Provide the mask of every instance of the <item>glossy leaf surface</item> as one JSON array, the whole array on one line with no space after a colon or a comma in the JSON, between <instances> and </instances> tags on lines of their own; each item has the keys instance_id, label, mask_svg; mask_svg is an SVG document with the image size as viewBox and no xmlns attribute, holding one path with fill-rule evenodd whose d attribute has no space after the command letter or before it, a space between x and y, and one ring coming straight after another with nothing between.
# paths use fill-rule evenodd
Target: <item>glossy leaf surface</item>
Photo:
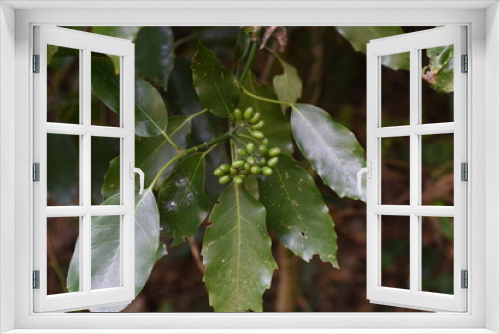
<instances>
[{"instance_id":1,"label":"glossy leaf surface","mask_svg":"<svg viewBox=\"0 0 500 334\"><path fill-rule=\"evenodd\" d=\"M453 44L448 46L444 46L426 49L426 54L429 59L429 64L422 69L422 76L432 89L439 93L448 93L453 92L454 88L454 48Z\"/></svg>"},{"instance_id":2,"label":"glossy leaf surface","mask_svg":"<svg viewBox=\"0 0 500 334\"><path fill-rule=\"evenodd\" d=\"M92 217L91 232L91 258L96 262L92 265L91 282L91 289L99 289L120 286L120 219L116 216L102 216L100 217ZM158 244L160 231L159 214L154 195L151 191L147 190L141 196L136 193L135 216L135 292L136 296L143 288L157 259L158 254L164 254L164 248ZM79 241L77 241L68 273L67 285L70 292L79 291ZM114 195L102 204L107 205L119 205L119 196ZM122 305L113 311L118 311L126 305ZM95 311L103 311L102 308ZM106 307L104 311L109 311Z\"/></svg>"},{"instance_id":3,"label":"glossy leaf surface","mask_svg":"<svg viewBox=\"0 0 500 334\"><path fill-rule=\"evenodd\" d=\"M256 111L260 112L265 123L263 131L269 140L271 147L276 146L280 147L282 152L291 153L293 152L293 147L290 123L283 114L279 105L255 99L243 93L242 92L239 108L244 111L247 107L251 107ZM276 100L276 96L270 87L264 85L260 86L256 84L254 75L249 74L243 85L250 92L256 95L270 99Z\"/></svg>"},{"instance_id":4,"label":"glossy leaf surface","mask_svg":"<svg viewBox=\"0 0 500 334\"><path fill-rule=\"evenodd\" d=\"M216 312L231 312L262 311L262 294L270 286L273 272L277 267L271 253L271 241L266 228L266 212L264 206L252 197L246 189L231 183L222 194L210 215L209 220L213 224L206 229L202 252L205 268L204 281L209 292L209 300Z\"/></svg>"},{"instance_id":5,"label":"glossy leaf surface","mask_svg":"<svg viewBox=\"0 0 500 334\"><path fill-rule=\"evenodd\" d=\"M137 78L135 82L135 132L138 136L147 137L152 137L166 132L168 123L168 114L162 98L158 91L149 83L141 79Z\"/></svg>"},{"instance_id":6,"label":"glossy leaf surface","mask_svg":"<svg viewBox=\"0 0 500 334\"><path fill-rule=\"evenodd\" d=\"M230 70L223 68L220 61L211 50L199 43L197 50L192 60L192 70L194 87L203 105L209 109L209 111L220 117L228 117L230 113L235 109L238 104L239 98L239 91L238 82Z\"/></svg>"},{"instance_id":7,"label":"glossy leaf surface","mask_svg":"<svg viewBox=\"0 0 500 334\"><path fill-rule=\"evenodd\" d=\"M171 27L143 27L139 32L135 41L135 61L136 75L153 79L158 86L166 88L168 83L169 76L174 66L174 37Z\"/></svg>"},{"instance_id":8,"label":"glossy leaf surface","mask_svg":"<svg viewBox=\"0 0 500 334\"><path fill-rule=\"evenodd\" d=\"M303 87L302 81L299 76L296 68L292 65L285 61L275 53L273 53L279 61L283 68L283 74L277 75L273 78L273 86L276 93L280 101L295 103L301 96Z\"/></svg>"},{"instance_id":9,"label":"glossy leaf surface","mask_svg":"<svg viewBox=\"0 0 500 334\"><path fill-rule=\"evenodd\" d=\"M193 86L192 73L189 61L178 56L175 61L175 66L170 76L167 97L169 105L169 110L174 112L179 115L189 116L200 111L203 107ZM195 145L210 141L226 131L224 120L210 113L207 112L192 119L192 130L191 134L192 144ZM225 187L219 184L218 177L213 175L213 171L222 163L229 160L228 152L223 145L219 145L209 154L206 157L205 191L210 201L214 202L222 192Z\"/></svg>"},{"instance_id":10,"label":"glossy leaf surface","mask_svg":"<svg viewBox=\"0 0 500 334\"><path fill-rule=\"evenodd\" d=\"M135 85L135 132L138 136L147 137L155 136L162 133L166 130L168 122L168 116L167 111L161 96L155 88L150 84L142 79L136 78ZM119 113L120 107L120 87L119 76L115 74L113 63L109 57L93 56L91 63L91 82L92 90L101 101L109 108L113 111Z\"/></svg>"},{"instance_id":11,"label":"glossy leaf surface","mask_svg":"<svg viewBox=\"0 0 500 334\"><path fill-rule=\"evenodd\" d=\"M91 86L94 93L108 108L117 113L119 113L120 107L120 85L119 78L115 73L114 65L110 58L106 56L93 56L91 59Z\"/></svg>"},{"instance_id":12,"label":"glossy leaf surface","mask_svg":"<svg viewBox=\"0 0 500 334\"><path fill-rule=\"evenodd\" d=\"M404 34L403 29L399 26L337 26L336 29L352 46L355 50L366 54L366 46L371 40L375 39ZM409 57L409 53L402 53L398 54L395 54L383 57L383 65L395 70L401 69L405 70L409 70L409 65L410 61Z\"/></svg>"},{"instance_id":13,"label":"glossy leaf surface","mask_svg":"<svg viewBox=\"0 0 500 334\"><path fill-rule=\"evenodd\" d=\"M312 105L302 104L296 104L292 109L291 123L293 136L302 153L311 164L314 169L320 176L324 183L337 193L341 197L348 197L354 199L366 200L366 191L363 191L363 195L359 195L357 188L357 172L366 165L364 157L364 151L352 132L340 124L335 122L328 113L321 109Z\"/></svg>"},{"instance_id":14,"label":"glossy leaf surface","mask_svg":"<svg viewBox=\"0 0 500 334\"><path fill-rule=\"evenodd\" d=\"M161 135L156 137L142 138L136 140L135 155L135 166L142 169L145 174L145 187L148 187L162 167L177 154L176 149ZM186 117L178 116L171 118L168 127L167 132L170 138L178 145L182 148L186 148L188 136L191 130L191 123ZM107 198L119 192L120 188L119 177L119 161L117 157L110 161L110 168L105 176L102 190L103 198ZM168 173L173 169L173 165L164 172Z\"/></svg>"},{"instance_id":15,"label":"glossy leaf surface","mask_svg":"<svg viewBox=\"0 0 500 334\"><path fill-rule=\"evenodd\" d=\"M259 177L259 183L260 199L266 208L268 226L277 234L284 245L307 262L317 253L323 262L330 262L333 266L338 268L337 255L337 238L334 227L334 223L327 207L313 179L306 170L302 169L292 158L282 155L278 164L274 168L274 172L271 176Z\"/></svg>"},{"instance_id":16,"label":"glossy leaf surface","mask_svg":"<svg viewBox=\"0 0 500 334\"><path fill-rule=\"evenodd\" d=\"M202 153L197 153L185 158L178 163L159 190L158 199L158 203L163 231L166 235L174 237L173 245L175 246L184 241L184 237L190 237L194 235L198 227L207 216L209 207L207 199L204 192L205 174L205 160Z\"/></svg>"}]
</instances>

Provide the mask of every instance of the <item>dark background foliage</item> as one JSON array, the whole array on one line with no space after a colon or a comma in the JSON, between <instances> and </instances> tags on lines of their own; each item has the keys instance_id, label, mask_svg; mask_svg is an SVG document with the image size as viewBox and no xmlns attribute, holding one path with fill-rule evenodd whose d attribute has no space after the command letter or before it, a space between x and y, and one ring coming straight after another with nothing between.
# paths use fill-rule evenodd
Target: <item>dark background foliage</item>
<instances>
[{"instance_id":1,"label":"dark background foliage","mask_svg":"<svg viewBox=\"0 0 500 334\"><path fill-rule=\"evenodd\" d=\"M264 311L337 312L409 311L405 309L370 304L366 297L366 211L364 202L341 198L315 178L335 222L338 239L338 270L315 257L308 264L274 242L273 254L281 268L274 273L271 289L264 293ZM303 82L303 93L300 102L313 104L327 111L334 119L352 131L362 146L366 148L366 58L362 52L356 52L348 41L333 27L286 27L288 39L281 57L296 67ZM160 34L167 43L163 48L145 44L136 44L136 48L146 48L157 61L140 61L136 67L137 75L154 86L163 99L170 117L193 114L203 108L192 86L190 62L199 41L214 52L226 68L233 68L238 59L236 49L239 27L175 27L158 30L131 28L126 35L105 27L77 27L86 31L134 39L136 34ZM199 265L190 248L201 246L204 230L202 226L192 242L169 248L169 254L157 262L145 287L124 312L211 312ZM453 266L452 221L429 218L423 229L424 290L453 293L451 281ZM453 156L452 137L428 142L423 155L423 198L429 204L453 204L453 168L445 163ZM49 205L78 203L78 187L61 189L58 185L70 182L77 177L78 141L49 137L49 161L58 161L49 167ZM48 84L49 121L63 117L74 123L78 122L78 84L78 64L66 58L54 57L51 67L54 72ZM397 138L383 141L383 178L391 181L382 187L384 204L407 204L409 188L409 144ZM408 287L408 254L409 244L407 224L388 220L383 226L383 282L385 286ZM64 291L65 279L78 231L74 224L56 219L49 225L48 274L48 289L51 294ZM409 91L408 72L383 67L383 117L391 124L400 124L408 120ZM114 141L104 137L101 142L92 142L93 176L92 184L93 204L102 203L101 187L111 159L117 155L119 148ZM424 105L429 106L423 117L428 122L449 121L451 93L438 94L423 84ZM226 121L206 113L194 119L189 140L191 144L204 143L221 133ZM253 72L260 83L271 83L274 76L282 71L276 59L266 52L257 52ZM92 102L92 123L102 125L118 125L116 115L94 95ZM219 146L208 157L206 170L211 171L222 162L228 160L227 150ZM207 176L207 194L212 204L223 188L209 172ZM405 32L419 31L430 27L403 27ZM72 170L74 174L64 176L58 170ZM65 86L62 97L59 90L50 87ZM278 50L278 43L274 41L268 45ZM305 168L310 168L308 164L300 160ZM294 158L304 159L297 153Z\"/></svg>"}]
</instances>

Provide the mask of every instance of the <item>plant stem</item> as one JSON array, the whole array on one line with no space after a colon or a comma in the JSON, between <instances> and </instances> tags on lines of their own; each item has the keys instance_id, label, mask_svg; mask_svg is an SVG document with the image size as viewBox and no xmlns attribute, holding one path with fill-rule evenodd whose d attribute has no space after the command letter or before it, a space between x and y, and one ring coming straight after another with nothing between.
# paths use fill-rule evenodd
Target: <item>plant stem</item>
<instances>
[{"instance_id":1,"label":"plant stem","mask_svg":"<svg viewBox=\"0 0 500 334\"><path fill-rule=\"evenodd\" d=\"M200 254L200 252L198 246L194 237L189 237L187 238L189 243L191 252L196 265L202 274L204 274L205 270Z\"/></svg>"},{"instance_id":2,"label":"plant stem","mask_svg":"<svg viewBox=\"0 0 500 334\"><path fill-rule=\"evenodd\" d=\"M243 134L240 133L236 134L236 137L239 137L249 139L253 141L258 145L261 145L261 143L256 139L250 136Z\"/></svg>"},{"instance_id":3,"label":"plant stem","mask_svg":"<svg viewBox=\"0 0 500 334\"><path fill-rule=\"evenodd\" d=\"M147 189L148 190L152 190L158 180L167 168L177 161L189 155L205 148L209 146L214 145L207 151L211 151L216 145L233 136L233 132L226 132L226 133L210 141L190 148L185 150L179 151L177 155L170 160L162 167L153 180Z\"/></svg>"},{"instance_id":4,"label":"plant stem","mask_svg":"<svg viewBox=\"0 0 500 334\"><path fill-rule=\"evenodd\" d=\"M278 249L279 275L279 279L277 289L277 293L275 305L275 312L294 312L297 302L298 270L298 265L296 257L294 256L292 252L285 248L283 244L279 243Z\"/></svg>"},{"instance_id":5,"label":"plant stem","mask_svg":"<svg viewBox=\"0 0 500 334\"><path fill-rule=\"evenodd\" d=\"M165 164L156 175L155 177L147 189L148 190L152 190L154 186L160 177L167 168L178 160L185 156L183 155L178 155L174 157Z\"/></svg>"},{"instance_id":6,"label":"plant stem","mask_svg":"<svg viewBox=\"0 0 500 334\"><path fill-rule=\"evenodd\" d=\"M217 144L233 136L233 132L226 132L226 133L212 140L190 148L186 150L182 151L179 152L179 155L186 156L192 153L194 153L205 148L214 144Z\"/></svg>"},{"instance_id":7,"label":"plant stem","mask_svg":"<svg viewBox=\"0 0 500 334\"><path fill-rule=\"evenodd\" d=\"M238 81L239 84L241 85L244 81L253 64L255 57L257 49L257 44L254 40L251 43L249 54L245 65L242 73Z\"/></svg>"},{"instance_id":8,"label":"plant stem","mask_svg":"<svg viewBox=\"0 0 500 334\"><path fill-rule=\"evenodd\" d=\"M170 145L171 145L177 150L181 149L180 148L169 136L166 132L162 131L162 133L163 135Z\"/></svg>"},{"instance_id":9,"label":"plant stem","mask_svg":"<svg viewBox=\"0 0 500 334\"><path fill-rule=\"evenodd\" d=\"M182 128L186 123L190 121L194 118L198 116L203 114L209 110L206 107L198 112L187 117L178 127L178 128ZM162 133L163 135L170 144L177 150L181 150L181 148L169 137L167 133L163 132Z\"/></svg>"},{"instance_id":10,"label":"plant stem","mask_svg":"<svg viewBox=\"0 0 500 334\"><path fill-rule=\"evenodd\" d=\"M293 103L287 102L271 99L256 95L248 91L245 87L241 86L241 88L245 94L255 99L266 102L277 104L285 105L293 108Z\"/></svg>"}]
</instances>

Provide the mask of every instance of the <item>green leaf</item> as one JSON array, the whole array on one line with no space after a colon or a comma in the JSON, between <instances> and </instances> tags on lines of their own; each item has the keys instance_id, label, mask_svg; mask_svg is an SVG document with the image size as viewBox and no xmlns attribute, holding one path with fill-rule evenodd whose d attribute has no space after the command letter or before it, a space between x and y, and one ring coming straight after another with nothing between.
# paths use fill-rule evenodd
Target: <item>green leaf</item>
<instances>
[{"instance_id":1,"label":"green leaf","mask_svg":"<svg viewBox=\"0 0 500 334\"><path fill-rule=\"evenodd\" d=\"M91 86L94 93L108 108L117 113L120 113L120 85L119 78L115 73L114 66L110 58L106 56L91 56Z\"/></svg>"},{"instance_id":2,"label":"green leaf","mask_svg":"<svg viewBox=\"0 0 500 334\"><path fill-rule=\"evenodd\" d=\"M145 186L147 187L152 182L156 175L167 162L177 155L176 149L168 142L164 136L161 135L156 137L143 137L136 139L135 156L135 166L142 169L145 174ZM187 144L187 139L191 129L191 122L185 117L181 116L171 117L168 126L167 132L170 138L181 148L185 148ZM119 156L110 161L110 167L104 178L102 193L105 199L119 192L120 188L119 175ZM164 173L167 174L172 170L173 166L170 166Z\"/></svg>"},{"instance_id":3,"label":"green leaf","mask_svg":"<svg viewBox=\"0 0 500 334\"><path fill-rule=\"evenodd\" d=\"M112 37L127 39L131 41L135 40L137 34L141 27L135 26L92 26L92 33L94 33ZM120 59L121 57L113 55L108 54L114 65L114 69L116 74L120 73Z\"/></svg>"},{"instance_id":4,"label":"green leaf","mask_svg":"<svg viewBox=\"0 0 500 334\"><path fill-rule=\"evenodd\" d=\"M165 89L167 86L169 76L174 66L174 37L171 27L143 27L137 35L135 43L135 61L136 75L153 79L155 83Z\"/></svg>"},{"instance_id":5,"label":"green leaf","mask_svg":"<svg viewBox=\"0 0 500 334\"><path fill-rule=\"evenodd\" d=\"M91 256L92 260L91 283L91 289L100 289L120 286L120 256L121 252L120 241L120 216L100 216L92 217L91 228ZM142 290L148 279L152 269L157 260L158 255L164 252L163 246L159 246L159 237L160 233L159 214L154 195L150 190L146 190L141 196L136 193L135 216L135 292L136 296ZM79 290L79 239L75 247L75 251L69 267L67 283L69 292L75 292ZM119 195L114 195L103 203L103 205L118 205L120 201ZM114 308L114 311L119 311L127 305L121 305ZM95 311L109 311L108 307L92 310Z\"/></svg>"},{"instance_id":6,"label":"green leaf","mask_svg":"<svg viewBox=\"0 0 500 334\"><path fill-rule=\"evenodd\" d=\"M311 105L303 104L295 104L292 109L291 123L292 127L292 132L296 142L302 153L307 159L326 185L327 185L341 197L345 196L354 199L366 200L366 190L360 196L357 190L357 172L366 165L364 157L364 150L356 139L353 133L339 123L334 122L329 114L320 108Z\"/></svg>"},{"instance_id":7,"label":"green leaf","mask_svg":"<svg viewBox=\"0 0 500 334\"><path fill-rule=\"evenodd\" d=\"M269 140L271 147L276 146L280 147L282 152L293 153L293 147L290 122L283 114L279 105L255 99L245 94L242 94L239 106L240 110L244 110L248 107L253 107L254 110L260 112L265 123L263 131ZM264 85L260 86L255 83L255 76L250 72L243 85L247 90L253 94L270 99L276 100L276 96L270 87Z\"/></svg>"},{"instance_id":8,"label":"green leaf","mask_svg":"<svg viewBox=\"0 0 500 334\"><path fill-rule=\"evenodd\" d=\"M439 93L449 93L454 91L454 63L453 59L454 55L454 48L453 44L448 46L444 46L426 49L426 54L429 59L429 64L422 69L422 77L429 85L432 89Z\"/></svg>"},{"instance_id":9,"label":"green leaf","mask_svg":"<svg viewBox=\"0 0 500 334\"><path fill-rule=\"evenodd\" d=\"M166 108L162 98L158 91L150 84L142 79L136 78L135 85L135 132L138 136L145 137L152 137L166 132L168 121L168 116Z\"/></svg>"},{"instance_id":10,"label":"green leaf","mask_svg":"<svg viewBox=\"0 0 500 334\"><path fill-rule=\"evenodd\" d=\"M307 262L317 253L324 262L329 262L338 269L337 254L337 236L334 228L334 224L327 207L312 177L290 157L282 155L279 162L274 168L274 173L270 176L262 176L258 178L259 182L260 199L266 208L268 225L279 237L282 243L295 254Z\"/></svg>"},{"instance_id":11,"label":"green leaf","mask_svg":"<svg viewBox=\"0 0 500 334\"><path fill-rule=\"evenodd\" d=\"M367 26L363 27L359 26L339 26L335 28L352 46L355 50L366 54L366 45L372 40L397 35L404 34L403 29L399 26ZM382 57L383 65L395 70L401 69L405 70L409 70L409 53L400 53Z\"/></svg>"},{"instance_id":12,"label":"green leaf","mask_svg":"<svg viewBox=\"0 0 500 334\"><path fill-rule=\"evenodd\" d=\"M191 66L189 61L178 56L175 61L175 66L170 76L168 89L166 94L170 111L183 115L189 116L200 111L203 107L193 86ZM226 131L227 124L221 124L221 119L210 113L205 113L192 119L192 129L191 136L193 145L197 145L210 141ZM206 165L205 191L210 201L214 202L226 187L219 184L218 177L213 175L213 171L222 163L230 160L227 148L220 144L209 154L205 157Z\"/></svg>"},{"instance_id":13,"label":"green leaf","mask_svg":"<svg viewBox=\"0 0 500 334\"><path fill-rule=\"evenodd\" d=\"M219 203L215 205L209 219L213 224L206 229L202 252L205 268L204 281L209 292L209 300L216 312L229 312L262 311L262 294L270 287L273 271L278 268L271 254L271 240L267 232L265 220L266 212L261 203L254 199L244 187L237 186L233 181L226 189L219 198Z\"/></svg>"},{"instance_id":14,"label":"green leaf","mask_svg":"<svg viewBox=\"0 0 500 334\"><path fill-rule=\"evenodd\" d=\"M237 80L230 70L223 68L220 61L213 52L198 42L197 51L193 57L192 62L193 81L195 89L204 106L211 112L220 117L228 117L231 112L235 109L238 104L239 98L239 89Z\"/></svg>"},{"instance_id":15,"label":"green leaf","mask_svg":"<svg viewBox=\"0 0 500 334\"><path fill-rule=\"evenodd\" d=\"M52 59L56 52L58 51L59 47L54 45L47 45L47 65L50 65Z\"/></svg>"},{"instance_id":16,"label":"green leaf","mask_svg":"<svg viewBox=\"0 0 500 334\"><path fill-rule=\"evenodd\" d=\"M160 188L158 196L158 203L160 210L161 224L166 235L174 237L173 245L175 246L184 241L184 237L190 237L194 235L198 227L207 216L209 208L208 201L205 195L204 189L205 177L205 159L203 153L197 153L185 158L179 162Z\"/></svg>"},{"instance_id":17,"label":"green leaf","mask_svg":"<svg viewBox=\"0 0 500 334\"><path fill-rule=\"evenodd\" d=\"M136 78L135 83L135 132L137 136L148 137L155 136L164 133L168 123L168 114L162 98L158 91L150 84L142 79ZM110 58L106 56L93 56L91 60L91 82L92 90L101 101L109 108L116 113L120 113L120 87L119 76L115 74L113 64Z\"/></svg>"},{"instance_id":18,"label":"green leaf","mask_svg":"<svg viewBox=\"0 0 500 334\"><path fill-rule=\"evenodd\" d=\"M49 200L55 204L60 205L72 205L71 201L78 196L78 190L79 172L78 165L79 161L78 136L73 136L53 134L47 134L47 195Z\"/></svg>"},{"instance_id":19,"label":"green leaf","mask_svg":"<svg viewBox=\"0 0 500 334\"><path fill-rule=\"evenodd\" d=\"M303 86L301 78L299 76L296 68L282 59L278 54L273 52L273 55L278 59L281 64L283 68L283 74L277 75L273 78L273 84L274 90L281 101L293 103L297 101L301 97L302 93Z\"/></svg>"}]
</instances>

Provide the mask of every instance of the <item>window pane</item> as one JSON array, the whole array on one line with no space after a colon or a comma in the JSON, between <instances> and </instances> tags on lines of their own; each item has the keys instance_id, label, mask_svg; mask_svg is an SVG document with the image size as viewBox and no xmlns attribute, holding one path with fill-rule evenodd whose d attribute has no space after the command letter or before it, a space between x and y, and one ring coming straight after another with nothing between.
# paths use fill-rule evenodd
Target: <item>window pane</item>
<instances>
[{"instance_id":1,"label":"window pane","mask_svg":"<svg viewBox=\"0 0 500 334\"><path fill-rule=\"evenodd\" d=\"M409 205L410 173L410 141L409 137L391 137L381 139L381 169L382 173L381 190L382 200L381 204L388 205Z\"/></svg>"},{"instance_id":2,"label":"window pane","mask_svg":"<svg viewBox=\"0 0 500 334\"><path fill-rule=\"evenodd\" d=\"M410 84L408 67L409 69L410 53L405 51L404 53L394 54L380 57L381 67L381 126L394 126L409 125L410 111ZM407 69L403 69L393 70L387 66L394 67L394 63L402 64L407 62ZM395 61L396 59L401 61Z\"/></svg>"},{"instance_id":3,"label":"window pane","mask_svg":"<svg viewBox=\"0 0 500 334\"><path fill-rule=\"evenodd\" d=\"M120 57L93 52L91 54L91 84L92 88L91 103L91 125L120 127L119 117L120 109Z\"/></svg>"},{"instance_id":4,"label":"window pane","mask_svg":"<svg viewBox=\"0 0 500 334\"><path fill-rule=\"evenodd\" d=\"M449 217L421 217L422 227L422 291L452 294L454 293L453 283L454 257L454 245L453 241L454 231L454 227L453 218Z\"/></svg>"},{"instance_id":5,"label":"window pane","mask_svg":"<svg viewBox=\"0 0 500 334\"><path fill-rule=\"evenodd\" d=\"M80 77L80 51L76 49L72 49L58 46L47 45L47 121L52 122L80 124L79 108L80 104L79 99Z\"/></svg>"},{"instance_id":6,"label":"window pane","mask_svg":"<svg viewBox=\"0 0 500 334\"><path fill-rule=\"evenodd\" d=\"M454 206L454 134L440 134L438 135L425 135L421 136L422 172L422 205L437 205Z\"/></svg>"},{"instance_id":7,"label":"window pane","mask_svg":"<svg viewBox=\"0 0 500 334\"><path fill-rule=\"evenodd\" d=\"M96 290L100 289L118 287L122 286L121 277L121 216L95 216L91 218L91 289Z\"/></svg>"},{"instance_id":8,"label":"window pane","mask_svg":"<svg viewBox=\"0 0 500 334\"><path fill-rule=\"evenodd\" d=\"M67 281L68 277L68 272L71 260L75 251L75 247L79 234L80 217L58 217L56 218L47 218L47 295L64 293L68 292L68 286L72 283ZM79 286L76 286L74 291L80 291ZM77 285L79 280L75 280Z\"/></svg>"},{"instance_id":9,"label":"window pane","mask_svg":"<svg viewBox=\"0 0 500 334\"><path fill-rule=\"evenodd\" d=\"M111 203L103 203L105 199L102 194L102 188L105 181L106 174L110 171L111 161L116 158L113 162L114 167L110 174L106 177L106 181L112 189L113 188L120 189L120 148L121 138L93 137L91 139L91 181L92 197L91 204L94 205L107 204L120 205L120 195L116 195L119 197Z\"/></svg>"},{"instance_id":10,"label":"window pane","mask_svg":"<svg viewBox=\"0 0 500 334\"><path fill-rule=\"evenodd\" d=\"M79 175L80 167L79 162L80 158L79 147L79 136L55 134L47 134L47 206L54 206L80 205L79 184Z\"/></svg>"},{"instance_id":11,"label":"window pane","mask_svg":"<svg viewBox=\"0 0 500 334\"><path fill-rule=\"evenodd\" d=\"M453 45L445 46L426 49L421 50L422 80L421 88L422 124L430 123L453 122L454 118L453 89L454 67L453 57L454 53Z\"/></svg>"},{"instance_id":12,"label":"window pane","mask_svg":"<svg viewBox=\"0 0 500 334\"><path fill-rule=\"evenodd\" d=\"M389 287L405 289L409 289L410 279L410 220L409 216L381 216L382 249L381 250L381 266L382 270L381 285L385 287Z\"/></svg>"}]
</instances>

